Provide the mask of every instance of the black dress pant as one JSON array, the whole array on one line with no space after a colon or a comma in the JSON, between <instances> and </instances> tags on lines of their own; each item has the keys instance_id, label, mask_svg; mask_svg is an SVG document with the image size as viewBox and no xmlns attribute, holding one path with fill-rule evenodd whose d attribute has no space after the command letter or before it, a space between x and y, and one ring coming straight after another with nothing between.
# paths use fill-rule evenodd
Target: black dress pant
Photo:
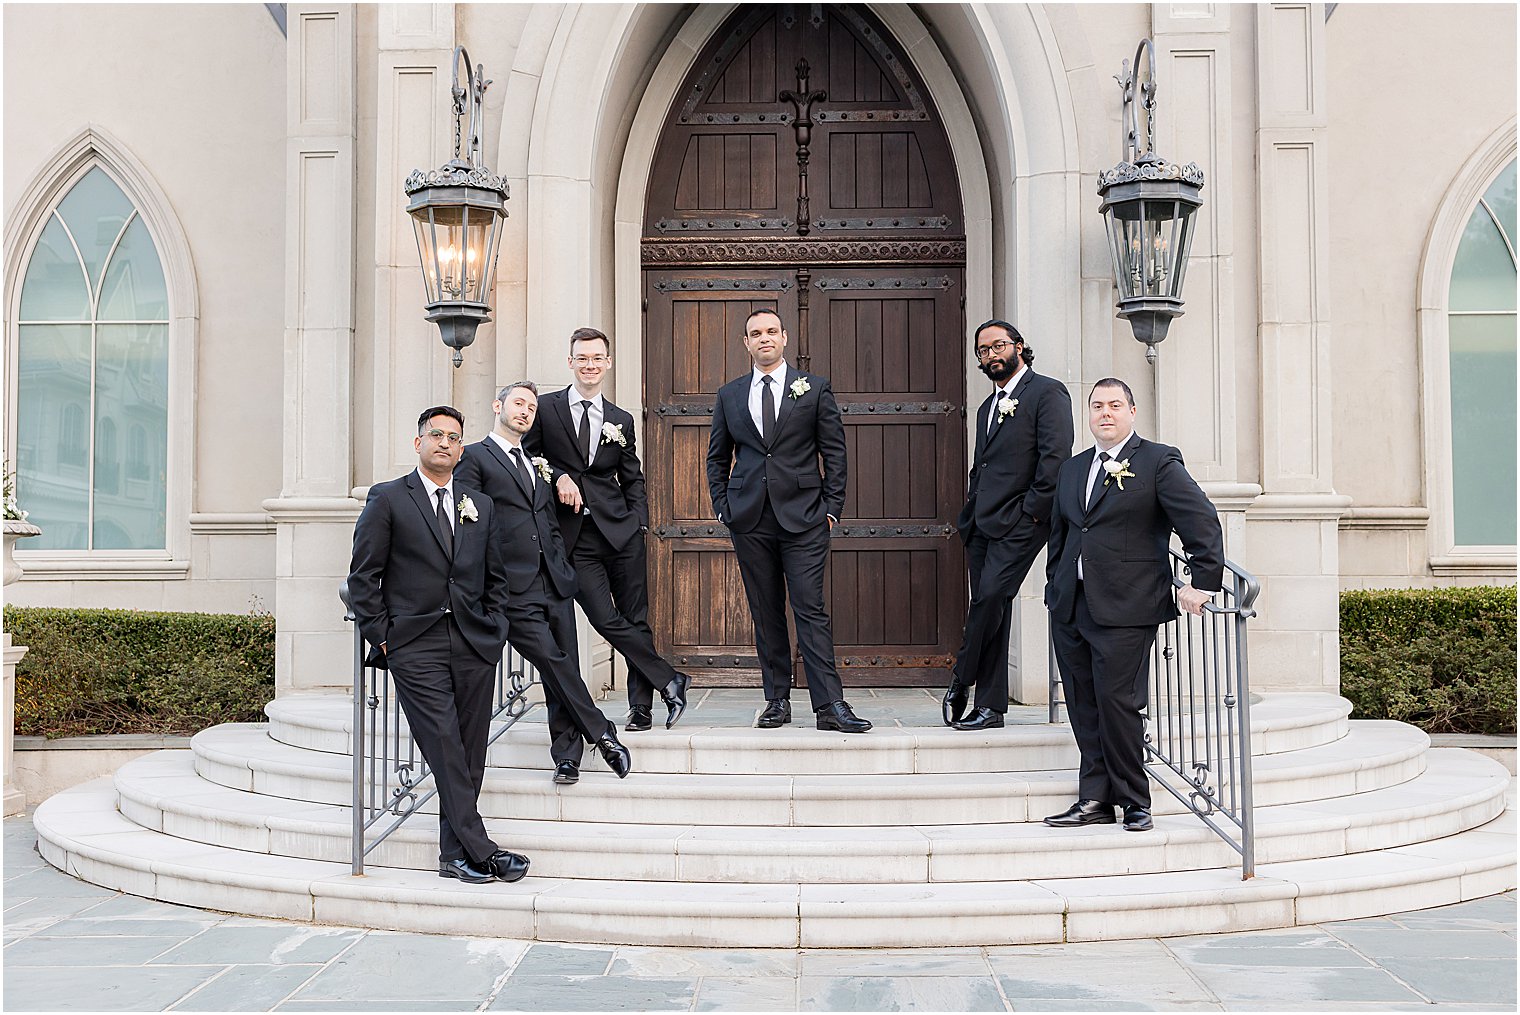
<instances>
[{"instance_id":1,"label":"black dress pant","mask_svg":"<svg viewBox=\"0 0 1520 1015\"><path fill-rule=\"evenodd\" d=\"M1054 646L1063 685L1067 711L1080 752L1079 798L1115 804L1151 807L1149 780L1144 768L1144 712L1148 706L1150 652L1156 638L1156 627L1112 627L1095 624L1088 608L1082 582L1078 583L1073 621L1051 621Z\"/></svg>"},{"instance_id":2,"label":"black dress pant","mask_svg":"<svg viewBox=\"0 0 1520 1015\"><path fill-rule=\"evenodd\" d=\"M663 688L678 676L676 671L655 649L652 632L647 622L647 566L643 535L636 533L623 548L614 548L590 518L583 519L571 557L579 587L576 598L592 627L627 661L629 668L627 694L630 708L651 709L656 687Z\"/></svg>"},{"instance_id":3,"label":"black dress pant","mask_svg":"<svg viewBox=\"0 0 1520 1015\"><path fill-rule=\"evenodd\" d=\"M594 742L616 729L594 703L580 674L573 600L559 596L541 570L524 592L510 594L506 612L508 623L507 642L538 670L544 689L552 759L557 764L568 761L578 766L583 756L585 743Z\"/></svg>"},{"instance_id":4,"label":"black dress pant","mask_svg":"<svg viewBox=\"0 0 1520 1015\"><path fill-rule=\"evenodd\" d=\"M748 532L730 531L753 620L766 700L789 699L792 682L792 657L784 607L789 599L814 710L843 698L842 685L836 668L830 618L824 604L823 578L829 547L829 524L826 519L805 533L793 533L781 528L767 499L758 524Z\"/></svg>"},{"instance_id":5,"label":"black dress pant","mask_svg":"<svg viewBox=\"0 0 1520 1015\"><path fill-rule=\"evenodd\" d=\"M440 863L467 857L478 865L498 849L488 835L477 807L483 781L496 663L482 660L471 648L450 615L440 615L440 621L422 635L386 656L386 661L413 738L432 771L440 802L439 847Z\"/></svg>"},{"instance_id":6,"label":"black dress pant","mask_svg":"<svg viewBox=\"0 0 1520 1015\"><path fill-rule=\"evenodd\" d=\"M974 528L966 545L971 595L962 643L954 669L955 683L975 686L974 706L1005 714L1008 707L1008 665L1013 600L1040 551L1048 544L1049 524L1038 524L1025 515L1008 535L994 540Z\"/></svg>"}]
</instances>

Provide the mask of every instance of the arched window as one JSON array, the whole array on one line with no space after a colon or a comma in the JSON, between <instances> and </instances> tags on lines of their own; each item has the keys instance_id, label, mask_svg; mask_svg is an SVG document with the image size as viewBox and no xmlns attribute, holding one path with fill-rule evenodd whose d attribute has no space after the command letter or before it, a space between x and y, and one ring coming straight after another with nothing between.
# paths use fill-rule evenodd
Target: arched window
<instances>
[{"instance_id":1,"label":"arched window","mask_svg":"<svg viewBox=\"0 0 1520 1015\"><path fill-rule=\"evenodd\" d=\"M163 264L148 228L120 185L98 164L92 164L50 211L25 264L17 317L16 427L17 497L43 531L27 550L167 550L166 476L169 436L169 304ZM151 481L123 483L119 432L131 433L129 470L140 462L161 464L144 470Z\"/></svg>"},{"instance_id":2,"label":"arched window","mask_svg":"<svg viewBox=\"0 0 1520 1015\"><path fill-rule=\"evenodd\" d=\"M1450 278L1448 312L1453 535L1456 546L1513 546L1516 542L1517 519L1514 466L1517 459L1516 347L1516 162L1512 159L1491 183L1472 210L1460 240Z\"/></svg>"}]
</instances>

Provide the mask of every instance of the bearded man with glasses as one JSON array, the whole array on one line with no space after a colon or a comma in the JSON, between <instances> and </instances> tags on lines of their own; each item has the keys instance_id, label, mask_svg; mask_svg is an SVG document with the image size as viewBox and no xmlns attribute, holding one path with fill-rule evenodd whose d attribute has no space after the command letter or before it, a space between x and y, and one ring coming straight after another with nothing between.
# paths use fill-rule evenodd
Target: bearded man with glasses
<instances>
[{"instance_id":1,"label":"bearded man with glasses","mask_svg":"<svg viewBox=\"0 0 1520 1015\"><path fill-rule=\"evenodd\" d=\"M975 329L974 346L980 369L996 386L977 411L975 452L968 478L967 501L956 523L967 551L971 595L962 643L943 702L944 723L962 731L1003 727L1009 700L1007 674L1013 598L1050 535L1050 519L1058 471L1072 451L1074 430L1070 397L1063 383L1032 371L1034 354L1014 325L994 319ZM965 715L971 686L975 686L974 711Z\"/></svg>"}]
</instances>

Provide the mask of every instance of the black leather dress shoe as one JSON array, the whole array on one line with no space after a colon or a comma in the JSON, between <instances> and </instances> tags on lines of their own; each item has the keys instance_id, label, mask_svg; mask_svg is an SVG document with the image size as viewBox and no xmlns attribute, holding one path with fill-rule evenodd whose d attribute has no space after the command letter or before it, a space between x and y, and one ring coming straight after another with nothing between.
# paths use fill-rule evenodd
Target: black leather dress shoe
<instances>
[{"instance_id":1,"label":"black leather dress shoe","mask_svg":"<svg viewBox=\"0 0 1520 1015\"><path fill-rule=\"evenodd\" d=\"M597 741L595 745L602 758L612 770L620 779L625 778L631 770L631 756L627 748L618 741L613 733L610 731Z\"/></svg>"},{"instance_id":2,"label":"black leather dress shoe","mask_svg":"<svg viewBox=\"0 0 1520 1015\"><path fill-rule=\"evenodd\" d=\"M569 785L577 783L580 777L578 767L574 762L564 761L557 765L553 780L554 784Z\"/></svg>"},{"instance_id":3,"label":"black leather dress shoe","mask_svg":"<svg viewBox=\"0 0 1520 1015\"><path fill-rule=\"evenodd\" d=\"M1076 827L1091 824L1111 824L1116 822L1114 807L1112 804L1086 799L1078 801L1062 814L1044 817L1044 825L1057 828Z\"/></svg>"},{"instance_id":4,"label":"black leather dress shoe","mask_svg":"<svg viewBox=\"0 0 1520 1015\"><path fill-rule=\"evenodd\" d=\"M668 709L668 714L665 726L668 730L680 719L687 705L686 694L691 682L691 676L678 672L676 677L671 680L661 692L662 697Z\"/></svg>"},{"instance_id":5,"label":"black leather dress shoe","mask_svg":"<svg viewBox=\"0 0 1520 1015\"><path fill-rule=\"evenodd\" d=\"M507 883L519 881L526 875L530 864L528 857L505 850L497 850L483 866L490 869L496 880Z\"/></svg>"},{"instance_id":6,"label":"black leather dress shoe","mask_svg":"<svg viewBox=\"0 0 1520 1015\"><path fill-rule=\"evenodd\" d=\"M848 733L863 733L872 729L872 723L856 716L846 701L839 700L831 703L816 711L816 725L818 730L830 730Z\"/></svg>"},{"instance_id":7,"label":"black leather dress shoe","mask_svg":"<svg viewBox=\"0 0 1520 1015\"><path fill-rule=\"evenodd\" d=\"M640 706L635 706L630 708L628 715L628 721L623 731L631 732L646 731L652 729L652 720L651 709Z\"/></svg>"},{"instance_id":8,"label":"black leather dress shoe","mask_svg":"<svg viewBox=\"0 0 1520 1015\"><path fill-rule=\"evenodd\" d=\"M496 880L495 872L473 864L468 858L460 858L440 863L439 874L440 878L452 878L473 884L489 883Z\"/></svg>"},{"instance_id":9,"label":"black leather dress shoe","mask_svg":"<svg viewBox=\"0 0 1520 1015\"><path fill-rule=\"evenodd\" d=\"M942 704L944 725L954 726L963 719L968 704L969 688L965 685L953 681L945 693Z\"/></svg>"},{"instance_id":10,"label":"black leather dress shoe","mask_svg":"<svg viewBox=\"0 0 1520 1015\"><path fill-rule=\"evenodd\" d=\"M1123 809L1124 818L1123 823L1124 829L1128 831L1150 831L1154 827L1151 815L1147 808L1137 805L1126 805Z\"/></svg>"},{"instance_id":11,"label":"black leather dress shoe","mask_svg":"<svg viewBox=\"0 0 1520 1015\"><path fill-rule=\"evenodd\" d=\"M976 708L965 720L953 723L953 728L960 730L968 730L973 731L1000 728L1004 727L1005 723L1004 715L989 708Z\"/></svg>"},{"instance_id":12,"label":"black leather dress shoe","mask_svg":"<svg viewBox=\"0 0 1520 1015\"><path fill-rule=\"evenodd\" d=\"M767 705L756 721L756 727L765 729L778 728L784 724L789 724L792 719L789 699L775 699L767 701Z\"/></svg>"}]
</instances>

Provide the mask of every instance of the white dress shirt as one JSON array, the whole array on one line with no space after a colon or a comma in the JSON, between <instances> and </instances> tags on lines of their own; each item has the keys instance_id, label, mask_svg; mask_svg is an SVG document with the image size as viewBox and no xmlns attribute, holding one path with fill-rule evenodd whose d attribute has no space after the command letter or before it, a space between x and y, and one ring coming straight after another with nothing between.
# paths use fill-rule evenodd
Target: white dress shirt
<instances>
[{"instance_id":1,"label":"white dress shirt","mask_svg":"<svg viewBox=\"0 0 1520 1015\"><path fill-rule=\"evenodd\" d=\"M762 419L762 394L764 387L763 378L769 376L774 379L772 394L776 416L771 419L772 425L779 416L782 398L788 394L784 389L787 372L787 364L782 360L768 373L757 366L753 368L748 404L752 419L758 431L763 435L767 431Z\"/></svg>"},{"instance_id":2,"label":"white dress shirt","mask_svg":"<svg viewBox=\"0 0 1520 1015\"><path fill-rule=\"evenodd\" d=\"M594 455L600 443L605 416L603 396L600 392L588 399L573 385L569 390L570 394L570 407L575 434L579 433L580 419L582 414L589 411L590 417L589 434L590 446L582 449L584 458L589 462ZM589 409L584 409L580 404L584 401L591 401Z\"/></svg>"},{"instance_id":3,"label":"white dress shirt","mask_svg":"<svg viewBox=\"0 0 1520 1015\"><path fill-rule=\"evenodd\" d=\"M424 486L430 504L436 514L437 506L437 491L441 489L445 491L444 496L444 505L451 527L451 531L457 528L452 489L452 477L445 486L440 486L431 481L422 471L420 467L415 471Z\"/></svg>"},{"instance_id":4,"label":"white dress shirt","mask_svg":"<svg viewBox=\"0 0 1520 1015\"><path fill-rule=\"evenodd\" d=\"M1100 454L1106 452L1112 456L1115 451L1129 441L1133 431L1111 445L1095 444L1093 458L1084 492L1083 509L1090 501L1095 483L1099 481L1099 475L1102 471ZM1084 580L1083 562L1080 554L1077 563L1077 577L1079 581Z\"/></svg>"},{"instance_id":5,"label":"white dress shirt","mask_svg":"<svg viewBox=\"0 0 1520 1015\"><path fill-rule=\"evenodd\" d=\"M987 431L990 434L998 419L997 406L999 401L1003 398L1012 396L1012 392L1019 382L1024 372L1028 369L1027 365L1021 365L1018 371L1003 385L995 390L994 399L988 414Z\"/></svg>"},{"instance_id":6,"label":"white dress shirt","mask_svg":"<svg viewBox=\"0 0 1520 1015\"><path fill-rule=\"evenodd\" d=\"M508 454L509 459L514 451L520 452L529 480L531 490L536 484L537 479L535 475L536 471L530 457L525 450L521 449L520 443L514 444L493 429L489 436L493 440Z\"/></svg>"}]
</instances>

